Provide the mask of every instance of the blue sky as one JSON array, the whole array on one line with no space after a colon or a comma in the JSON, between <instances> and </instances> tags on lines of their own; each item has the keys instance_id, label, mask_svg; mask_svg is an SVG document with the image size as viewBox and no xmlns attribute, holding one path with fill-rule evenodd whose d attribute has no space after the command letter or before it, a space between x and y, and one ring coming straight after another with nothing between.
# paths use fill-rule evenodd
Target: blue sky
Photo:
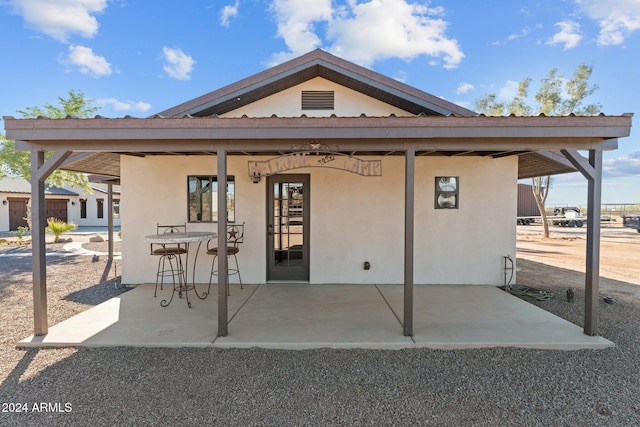
<instances>
[{"instance_id":1,"label":"blue sky","mask_svg":"<svg viewBox=\"0 0 640 427\"><path fill-rule=\"evenodd\" d=\"M613 115L640 111L640 0L547 0L518 2L511 0L464 1L360 0L153 0L0 0L0 47L2 53L0 115L19 117L17 110L56 102L73 90L80 91L102 107L98 114L109 117L148 116L226 85L318 47L430 93L472 109L475 100L491 92L508 98L517 82L528 76L532 78L531 94L535 94L540 80L553 68L570 77L581 62L594 67L590 83L600 87L586 102L601 104L603 113ZM640 138L633 128L631 137L620 140L620 150L605 153L603 203L640 203ZM580 174L571 174L555 177L547 204L586 205L586 183Z\"/></svg>"}]
</instances>

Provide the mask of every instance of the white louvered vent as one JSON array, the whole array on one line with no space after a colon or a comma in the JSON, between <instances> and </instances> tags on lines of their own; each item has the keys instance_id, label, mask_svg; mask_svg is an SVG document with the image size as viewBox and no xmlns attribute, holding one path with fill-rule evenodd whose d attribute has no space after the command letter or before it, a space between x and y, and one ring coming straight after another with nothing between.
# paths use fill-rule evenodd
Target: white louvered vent
<instances>
[{"instance_id":1,"label":"white louvered vent","mask_svg":"<svg viewBox=\"0 0 640 427\"><path fill-rule=\"evenodd\" d=\"M334 110L334 91L302 91L302 110Z\"/></svg>"}]
</instances>

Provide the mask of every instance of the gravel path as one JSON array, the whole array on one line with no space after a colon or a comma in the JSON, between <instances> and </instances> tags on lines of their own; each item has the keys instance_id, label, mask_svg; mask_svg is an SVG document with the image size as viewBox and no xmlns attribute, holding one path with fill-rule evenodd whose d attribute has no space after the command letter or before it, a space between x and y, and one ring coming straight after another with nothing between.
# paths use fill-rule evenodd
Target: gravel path
<instances>
[{"instance_id":1,"label":"gravel path","mask_svg":"<svg viewBox=\"0 0 640 427\"><path fill-rule=\"evenodd\" d=\"M516 349L433 350L425 349L389 351L369 350L330 350L287 351L281 350L103 348L20 350L14 344L32 333L30 258L0 256L0 405L0 426L224 425L235 426L353 425L518 426L640 426L640 301L620 293L613 304L601 303L600 334L616 344L616 348L594 351L551 351ZM92 262L91 256L48 257L49 317L52 325L124 291L113 268L105 273L106 261ZM519 259L519 283L549 289L557 297L536 304L579 325L583 314L582 274L576 272L574 280L559 287L549 286L547 277L553 277L553 267ZM567 303L563 296L568 285L577 288L574 304ZM48 245L48 250L59 251L58 245ZM0 247L0 254L16 247Z\"/></svg>"}]
</instances>

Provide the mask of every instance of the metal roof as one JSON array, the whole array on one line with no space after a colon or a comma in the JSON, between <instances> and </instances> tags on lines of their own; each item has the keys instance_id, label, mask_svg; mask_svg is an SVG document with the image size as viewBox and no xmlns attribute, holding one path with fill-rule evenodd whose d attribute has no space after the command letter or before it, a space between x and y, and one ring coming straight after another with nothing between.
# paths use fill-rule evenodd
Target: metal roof
<instances>
[{"instance_id":1,"label":"metal roof","mask_svg":"<svg viewBox=\"0 0 640 427\"><path fill-rule=\"evenodd\" d=\"M10 193L31 194L31 185L29 181L22 178L6 177L1 179L0 180L0 192ZM45 195L79 196L79 194L65 189L56 187L46 184L45 187Z\"/></svg>"}]
</instances>

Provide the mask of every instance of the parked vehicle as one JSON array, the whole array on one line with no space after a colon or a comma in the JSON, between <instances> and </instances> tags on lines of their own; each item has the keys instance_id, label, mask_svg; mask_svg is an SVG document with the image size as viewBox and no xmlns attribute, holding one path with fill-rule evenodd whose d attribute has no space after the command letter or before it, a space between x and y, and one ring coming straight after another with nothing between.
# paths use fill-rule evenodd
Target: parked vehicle
<instances>
[{"instance_id":1,"label":"parked vehicle","mask_svg":"<svg viewBox=\"0 0 640 427\"><path fill-rule=\"evenodd\" d=\"M623 227L632 228L636 229L640 234L640 215L624 215L623 218Z\"/></svg>"},{"instance_id":2,"label":"parked vehicle","mask_svg":"<svg viewBox=\"0 0 640 427\"><path fill-rule=\"evenodd\" d=\"M563 207L554 209L552 220L553 225L563 227L582 227L586 218L577 207Z\"/></svg>"}]
</instances>

